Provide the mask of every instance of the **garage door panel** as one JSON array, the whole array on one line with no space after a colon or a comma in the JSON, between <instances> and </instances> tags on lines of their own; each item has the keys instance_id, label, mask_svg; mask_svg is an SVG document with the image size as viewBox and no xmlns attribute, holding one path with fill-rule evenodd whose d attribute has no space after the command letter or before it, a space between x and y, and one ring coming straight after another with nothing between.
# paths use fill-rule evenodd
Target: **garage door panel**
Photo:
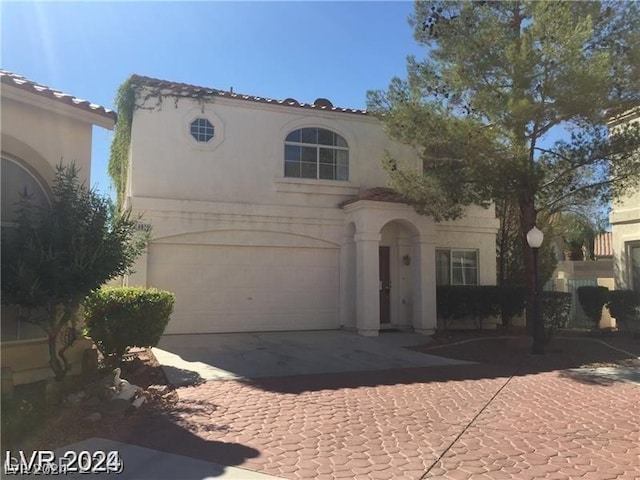
<instances>
[{"instance_id":1,"label":"garage door panel","mask_svg":"<svg viewBox=\"0 0 640 480\"><path fill-rule=\"evenodd\" d=\"M215 332L337 328L339 323L339 253L337 249L291 247L287 248L155 244L149 249L148 280L149 285L175 292L176 298L175 309L166 333L204 333Z\"/></svg>"}]
</instances>

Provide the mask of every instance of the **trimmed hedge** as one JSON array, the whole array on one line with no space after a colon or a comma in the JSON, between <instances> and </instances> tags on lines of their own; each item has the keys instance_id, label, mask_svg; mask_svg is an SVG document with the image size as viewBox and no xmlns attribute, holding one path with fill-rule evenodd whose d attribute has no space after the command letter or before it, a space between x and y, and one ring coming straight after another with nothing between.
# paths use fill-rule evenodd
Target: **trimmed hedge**
<instances>
[{"instance_id":1,"label":"trimmed hedge","mask_svg":"<svg viewBox=\"0 0 640 480\"><path fill-rule=\"evenodd\" d=\"M640 292L629 290L614 290L609 292L608 307L612 317L614 317L619 327L626 331L634 330L640 330Z\"/></svg>"},{"instance_id":2,"label":"trimmed hedge","mask_svg":"<svg viewBox=\"0 0 640 480\"><path fill-rule=\"evenodd\" d=\"M447 320L469 317L474 319L481 330L483 326L482 322L485 317L502 315L504 322L523 311L525 304L525 289L521 287L479 286L437 286L437 313L445 322L445 327Z\"/></svg>"},{"instance_id":3,"label":"trimmed hedge","mask_svg":"<svg viewBox=\"0 0 640 480\"><path fill-rule=\"evenodd\" d=\"M484 317L497 314L499 306L497 287L489 286L437 286L437 310L439 315L444 319L454 319L466 317Z\"/></svg>"},{"instance_id":4,"label":"trimmed hedge","mask_svg":"<svg viewBox=\"0 0 640 480\"><path fill-rule=\"evenodd\" d=\"M590 318L594 323L595 328L598 329L602 313L603 306L608 302L609 294L608 288L600 286L582 286L577 289L578 299L586 316Z\"/></svg>"},{"instance_id":5,"label":"trimmed hedge","mask_svg":"<svg viewBox=\"0 0 640 480\"><path fill-rule=\"evenodd\" d=\"M501 314L505 324L505 320L522 313L526 305L526 288L521 286L437 286L437 308L438 316L444 320L446 325L446 320L468 317L474 318L481 328L483 317ZM572 298L571 293L542 291L540 295L540 306L545 326L549 335L554 329L567 327L570 318Z\"/></svg>"},{"instance_id":6,"label":"trimmed hedge","mask_svg":"<svg viewBox=\"0 0 640 480\"><path fill-rule=\"evenodd\" d=\"M525 309L527 292L525 286L503 286L498 287L500 292L500 307L503 325L509 326L511 320L514 316L521 315Z\"/></svg>"},{"instance_id":7,"label":"trimmed hedge","mask_svg":"<svg viewBox=\"0 0 640 480\"><path fill-rule=\"evenodd\" d=\"M92 338L107 360L118 362L130 347L151 347L157 345L167 325L174 306L175 298L172 293L151 288L129 287L105 287L95 291L85 299L85 324L88 335Z\"/></svg>"}]
</instances>

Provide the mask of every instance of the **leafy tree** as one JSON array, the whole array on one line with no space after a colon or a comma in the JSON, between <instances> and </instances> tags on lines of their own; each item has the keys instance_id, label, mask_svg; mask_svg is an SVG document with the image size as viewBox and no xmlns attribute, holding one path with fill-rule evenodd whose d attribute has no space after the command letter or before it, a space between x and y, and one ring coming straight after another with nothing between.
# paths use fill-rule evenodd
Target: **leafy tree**
<instances>
[{"instance_id":1,"label":"leafy tree","mask_svg":"<svg viewBox=\"0 0 640 480\"><path fill-rule=\"evenodd\" d=\"M574 260L584 259L585 260L594 259L594 243L596 235L605 232L607 223L601 210L592 205L587 207L583 206L568 209L550 216L543 213L537 216L537 225L545 234L546 241L542 245L539 255L539 284L543 285L550 279L558 261L562 259L562 254L568 251ZM495 206L496 217L501 221L496 239L497 253L497 281L499 285L525 285L524 261L522 253L523 236L521 231L520 212L517 202L512 199L496 199ZM583 258L583 247L587 248L587 257Z\"/></svg>"},{"instance_id":2,"label":"leafy tree","mask_svg":"<svg viewBox=\"0 0 640 480\"><path fill-rule=\"evenodd\" d=\"M596 235L605 231L598 226L593 217L584 216L571 212L564 212L555 216L554 221L554 225L557 235L561 237L565 250L570 256L569 260L590 260L594 258L594 243ZM586 248L586 256L584 250Z\"/></svg>"},{"instance_id":3,"label":"leafy tree","mask_svg":"<svg viewBox=\"0 0 640 480\"><path fill-rule=\"evenodd\" d=\"M59 165L52 188L53 196L50 208L34 206L27 197L18 202L18 214L15 228L2 229L1 287L3 304L18 305L19 319L40 326L47 333L51 368L57 381L63 380L69 367L65 352L75 340L77 334L76 323L83 299L92 291L110 279L127 272L146 244L146 236L137 233L137 219L133 219L128 212L118 215L109 200L79 182L76 167Z\"/></svg>"},{"instance_id":4,"label":"leafy tree","mask_svg":"<svg viewBox=\"0 0 640 480\"><path fill-rule=\"evenodd\" d=\"M522 252L523 237L521 230L520 212L517 203L512 199L497 199L495 203L496 216L500 222L496 240L497 270L497 285L508 286L518 285L523 287L526 283L524 261ZM542 246L538 257L539 265L539 286L544 285L551 277L557 265L556 253L553 244L547 240ZM538 227L545 232L545 236L549 239L554 235L549 222L542 222L539 218Z\"/></svg>"},{"instance_id":5,"label":"leafy tree","mask_svg":"<svg viewBox=\"0 0 640 480\"><path fill-rule=\"evenodd\" d=\"M414 146L422 161L422 169L415 170L387 155L384 161L392 185L421 213L432 215L436 220L461 217L467 204L488 205L497 199L510 199L517 205L529 303L534 299L533 253L524 240L526 232L537 223L539 215L551 216L572 206L594 202L604 203L640 184L640 129L638 125L623 126L610 138L606 123L612 115L628 111L640 104L640 12L636 2L468 1L418 1L410 21L416 40L428 50L425 59L408 58L408 79L393 79L387 91L368 92L368 108L379 116L391 138ZM527 323L533 328L535 353L543 353L544 333L540 320L533 323L532 309L527 309ZM554 141L562 130L564 138Z\"/></svg>"}]
</instances>

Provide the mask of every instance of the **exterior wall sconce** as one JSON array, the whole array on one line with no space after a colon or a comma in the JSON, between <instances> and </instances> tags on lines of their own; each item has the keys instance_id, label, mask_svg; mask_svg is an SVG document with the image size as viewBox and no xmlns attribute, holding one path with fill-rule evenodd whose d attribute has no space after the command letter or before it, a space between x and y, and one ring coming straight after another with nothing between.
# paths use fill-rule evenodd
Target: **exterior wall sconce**
<instances>
[{"instance_id":1,"label":"exterior wall sconce","mask_svg":"<svg viewBox=\"0 0 640 480\"><path fill-rule=\"evenodd\" d=\"M411 257L407 254L402 257L402 261L405 266L409 266L411 263Z\"/></svg>"}]
</instances>

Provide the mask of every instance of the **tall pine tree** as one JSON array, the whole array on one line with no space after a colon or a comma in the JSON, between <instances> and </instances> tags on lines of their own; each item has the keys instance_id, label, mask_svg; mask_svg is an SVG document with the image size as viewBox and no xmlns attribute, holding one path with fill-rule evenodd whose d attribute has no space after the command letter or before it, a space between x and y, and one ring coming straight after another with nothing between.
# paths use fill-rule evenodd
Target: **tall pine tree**
<instances>
[{"instance_id":1,"label":"tall pine tree","mask_svg":"<svg viewBox=\"0 0 640 480\"><path fill-rule=\"evenodd\" d=\"M384 161L393 186L422 212L438 219L460 218L467 204L487 205L498 199L515 201L519 212L525 269L530 303L534 299L533 253L524 239L541 213L548 217L572 205L596 201L602 204L640 184L640 127L629 124L610 137L607 127L608 118L640 106L640 9L636 2L480 1L418 1L410 21L416 40L425 47L425 59L408 58L408 79L393 79L387 91L368 92L368 107L381 118L390 137L414 146L423 161L423 170L412 170L389 156ZM541 353L542 340L534 335L535 348ZM532 309L527 309L527 325L533 325Z\"/></svg>"}]
</instances>

